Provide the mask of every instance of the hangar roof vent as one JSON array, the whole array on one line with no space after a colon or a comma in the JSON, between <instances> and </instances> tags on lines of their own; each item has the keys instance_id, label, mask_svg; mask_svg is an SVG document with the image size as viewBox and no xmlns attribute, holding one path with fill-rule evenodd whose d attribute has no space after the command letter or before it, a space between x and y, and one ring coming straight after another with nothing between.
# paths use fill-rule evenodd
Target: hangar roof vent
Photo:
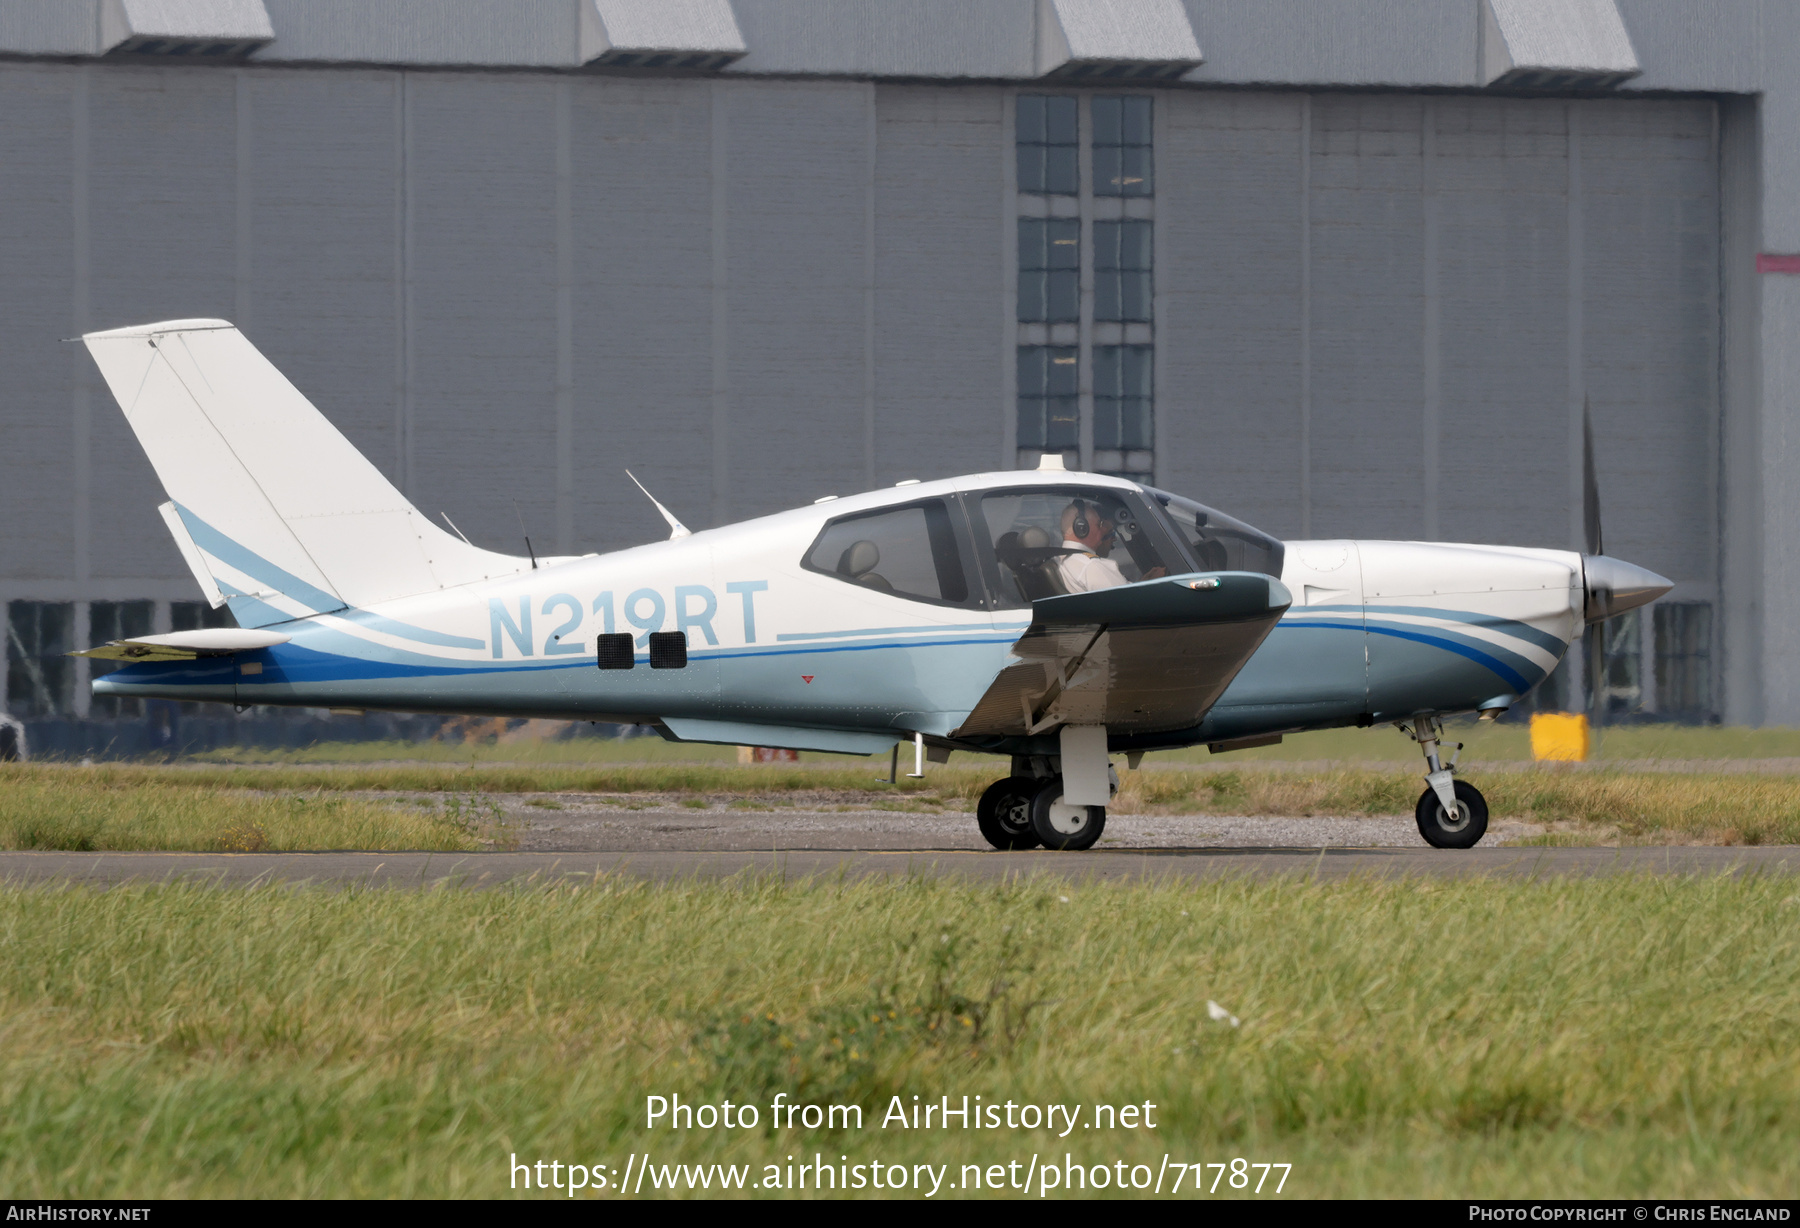
<instances>
[{"instance_id":1,"label":"hangar roof vent","mask_svg":"<svg viewBox=\"0 0 1800 1228\"><path fill-rule=\"evenodd\" d=\"M1202 62L1201 51L1181 0L1038 0L1037 27L1037 74L1101 81L1179 77Z\"/></svg>"},{"instance_id":2,"label":"hangar roof vent","mask_svg":"<svg viewBox=\"0 0 1800 1228\"><path fill-rule=\"evenodd\" d=\"M717 70L748 53L728 0L581 0L581 62L624 68Z\"/></svg>"},{"instance_id":3,"label":"hangar roof vent","mask_svg":"<svg viewBox=\"0 0 1800 1228\"><path fill-rule=\"evenodd\" d=\"M1479 79L1486 85L1543 89L1612 88L1642 72L1615 0L1480 0Z\"/></svg>"},{"instance_id":4,"label":"hangar roof vent","mask_svg":"<svg viewBox=\"0 0 1800 1228\"><path fill-rule=\"evenodd\" d=\"M274 34L263 0L103 0L100 13L101 53L225 59L242 58L273 41Z\"/></svg>"}]
</instances>

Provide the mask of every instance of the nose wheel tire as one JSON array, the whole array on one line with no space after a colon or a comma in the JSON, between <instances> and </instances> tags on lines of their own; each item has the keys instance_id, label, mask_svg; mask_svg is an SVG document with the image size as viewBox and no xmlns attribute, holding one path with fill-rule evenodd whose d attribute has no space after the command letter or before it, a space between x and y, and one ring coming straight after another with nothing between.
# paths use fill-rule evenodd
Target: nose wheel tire
<instances>
[{"instance_id":1,"label":"nose wheel tire","mask_svg":"<svg viewBox=\"0 0 1800 1228\"><path fill-rule=\"evenodd\" d=\"M983 836L995 849L1002 851L1022 851L1036 847L1040 842L1031 820L1032 804L1040 783L1032 778L1013 777L1000 780L989 787L979 800L976 813L978 825Z\"/></svg>"},{"instance_id":2,"label":"nose wheel tire","mask_svg":"<svg viewBox=\"0 0 1800 1228\"><path fill-rule=\"evenodd\" d=\"M1488 808L1484 796L1472 785L1457 779L1453 784L1456 801L1456 814L1449 814L1434 789L1428 787L1420 797L1415 810L1417 826L1424 839L1433 847L1451 849L1468 849L1478 843L1485 834L1488 821Z\"/></svg>"},{"instance_id":3,"label":"nose wheel tire","mask_svg":"<svg viewBox=\"0 0 1800 1228\"><path fill-rule=\"evenodd\" d=\"M1075 851L1088 849L1099 840L1105 826L1106 810L1105 806L1086 806L1066 804L1063 800L1063 783L1059 776L1050 780L1037 789L1031 805L1031 823L1038 840L1049 849Z\"/></svg>"}]
</instances>

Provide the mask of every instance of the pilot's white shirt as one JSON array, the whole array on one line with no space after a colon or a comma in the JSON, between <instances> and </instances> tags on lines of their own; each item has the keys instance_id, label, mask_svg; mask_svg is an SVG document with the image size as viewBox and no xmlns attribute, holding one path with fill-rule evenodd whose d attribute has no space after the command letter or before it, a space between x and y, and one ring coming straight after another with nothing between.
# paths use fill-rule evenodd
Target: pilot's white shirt
<instances>
[{"instance_id":1,"label":"pilot's white shirt","mask_svg":"<svg viewBox=\"0 0 1800 1228\"><path fill-rule=\"evenodd\" d=\"M1081 552L1059 556L1057 567L1068 593L1088 592L1127 584L1117 564L1109 559L1098 557L1083 543L1077 540L1064 539L1062 548Z\"/></svg>"}]
</instances>

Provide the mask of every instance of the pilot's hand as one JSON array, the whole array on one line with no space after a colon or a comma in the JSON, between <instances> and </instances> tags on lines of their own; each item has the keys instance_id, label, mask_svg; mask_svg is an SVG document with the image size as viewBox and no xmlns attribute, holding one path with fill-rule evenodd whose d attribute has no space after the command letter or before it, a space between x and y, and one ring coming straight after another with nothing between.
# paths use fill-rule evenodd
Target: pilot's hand
<instances>
[{"instance_id":1,"label":"pilot's hand","mask_svg":"<svg viewBox=\"0 0 1800 1228\"><path fill-rule=\"evenodd\" d=\"M1168 573L1166 567L1162 566L1157 566L1145 572L1142 578L1146 580L1161 578L1165 577Z\"/></svg>"}]
</instances>

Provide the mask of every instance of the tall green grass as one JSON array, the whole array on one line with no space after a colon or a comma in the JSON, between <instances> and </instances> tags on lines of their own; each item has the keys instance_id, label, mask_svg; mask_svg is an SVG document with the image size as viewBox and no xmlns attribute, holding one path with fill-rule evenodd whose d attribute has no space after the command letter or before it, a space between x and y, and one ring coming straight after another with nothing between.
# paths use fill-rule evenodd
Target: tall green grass
<instances>
[{"instance_id":1,"label":"tall green grass","mask_svg":"<svg viewBox=\"0 0 1800 1228\"><path fill-rule=\"evenodd\" d=\"M668 1161L786 1162L785 1156L983 1165L1073 1154L1080 1163L1263 1160L1293 1163L1287 1195L1793 1197L1800 1180L1800 900L1793 878L1619 879L1519 882L1222 880L1196 886L1115 886L1047 878L984 887L937 880L651 886L604 879L579 888L478 892L149 889L0 890L0 1029L0 1183L14 1197L505 1195L511 1157L624 1165L628 1152ZM878 1128L890 1096L1156 1106L1157 1129L948 1132ZM762 1104L762 1126L744 1131L645 1129L645 1096ZM767 1105L776 1093L865 1106L864 1130L770 1130ZM1212 1019L1209 1000L1243 1022Z\"/></svg>"},{"instance_id":2,"label":"tall green grass","mask_svg":"<svg viewBox=\"0 0 1800 1228\"><path fill-rule=\"evenodd\" d=\"M221 748L191 756L193 762L256 764L370 764L388 762L597 766L624 764L733 763L736 748L695 744L676 744L654 737L613 739L530 736L535 730L561 726L558 722L532 722L518 730L456 742L326 742L300 749ZM1593 757L1596 762L1800 758L1800 728L1705 727L1658 724L1602 727L1595 731ZM1389 725L1365 729L1349 728L1290 735L1277 745L1212 755L1205 746L1150 754L1145 761L1153 765L1239 766L1245 763L1307 761L1409 763L1419 761L1415 746ZM1532 757L1526 720L1510 719L1496 723L1454 722L1450 739L1467 743L1466 757L1473 763L1530 761ZM865 763L885 769L887 760L804 752L805 763L850 766Z\"/></svg>"},{"instance_id":3,"label":"tall green grass","mask_svg":"<svg viewBox=\"0 0 1800 1228\"><path fill-rule=\"evenodd\" d=\"M456 797L424 809L318 791L293 789L256 792L183 780L178 774L112 774L103 769L51 769L0 764L0 849L94 850L172 850L246 852L315 849L403 849L468 850L494 846L509 839L501 812L487 799Z\"/></svg>"},{"instance_id":4,"label":"tall green grass","mask_svg":"<svg viewBox=\"0 0 1800 1228\"><path fill-rule=\"evenodd\" d=\"M221 848L219 832L245 821L266 831L268 848L417 848L484 847L507 840L497 799L504 795L558 793L645 796L660 805L851 805L901 810L969 811L997 774L994 764L932 767L924 779L879 784L868 766L679 763L576 766L397 764L326 766L0 765L0 847ZM1800 844L1800 777L1759 774L1549 770L1477 776L1495 818L1516 818L1544 824L1549 842ZM1303 773L1250 766L1207 770L1175 769L1124 772L1112 813L1313 816L1410 814L1424 786L1418 773L1393 769L1333 768ZM426 807L395 805L425 795Z\"/></svg>"}]
</instances>

